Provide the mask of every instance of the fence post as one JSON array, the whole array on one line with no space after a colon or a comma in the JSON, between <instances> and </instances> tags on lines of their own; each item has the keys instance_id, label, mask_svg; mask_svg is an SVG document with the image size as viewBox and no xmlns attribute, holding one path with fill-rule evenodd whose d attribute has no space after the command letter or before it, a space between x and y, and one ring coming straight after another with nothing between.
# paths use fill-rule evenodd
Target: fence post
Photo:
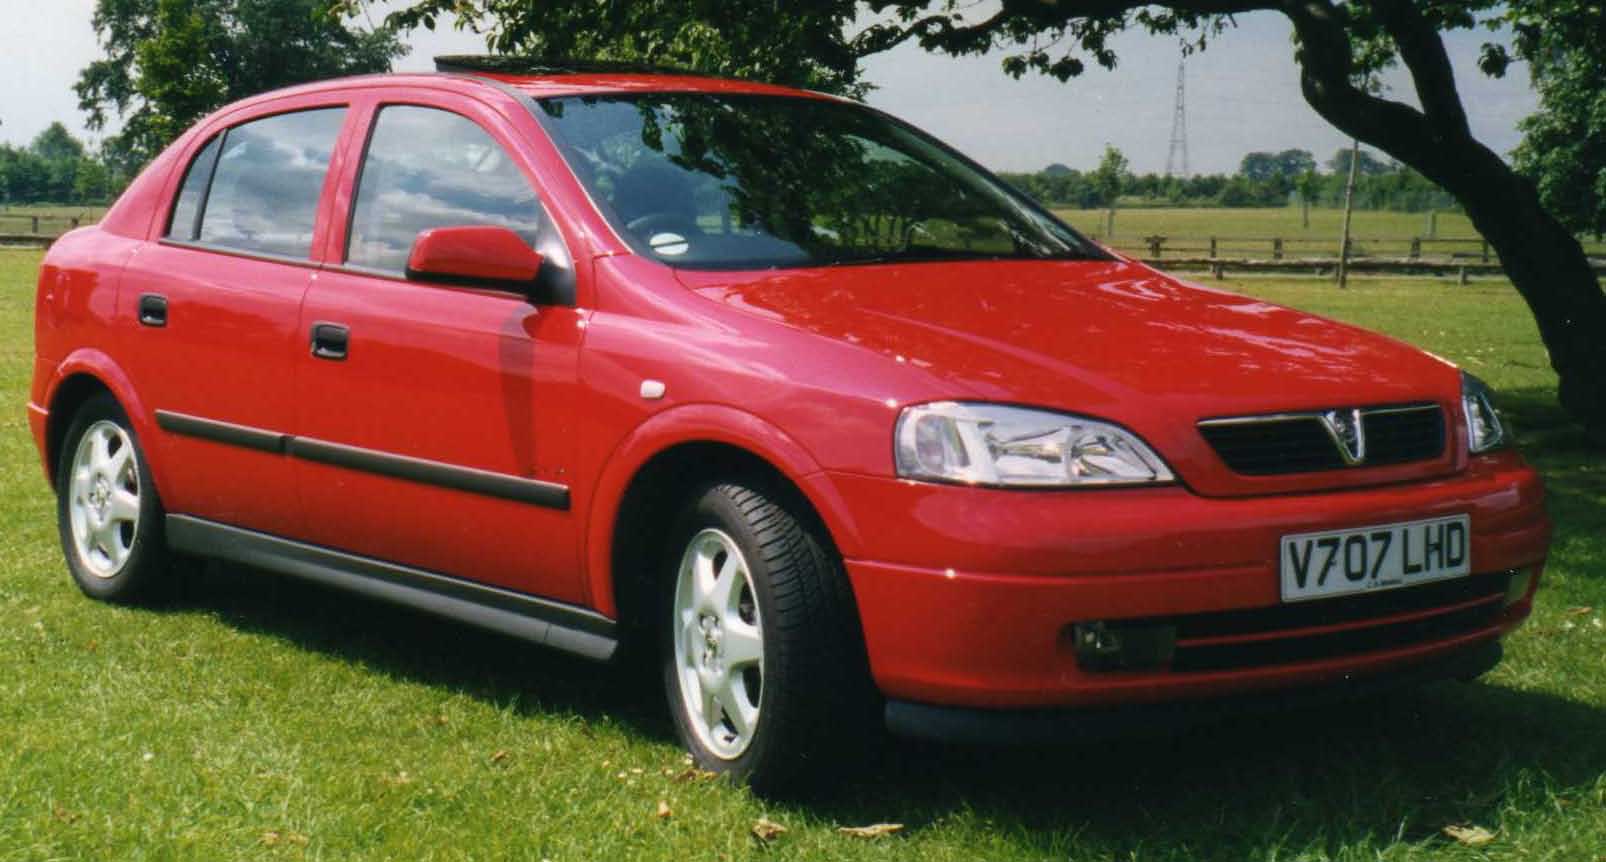
<instances>
[{"instance_id":1,"label":"fence post","mask_svg":"<svg viewBox=\"0 0 1606 862\"><path fill-rule=\"evenodd\" d=\"M77 229L80 225L80 218L76 216L70 218L71 229Z\"/></svg>"},{"instance_id":2,"label":"fence post","mask_svg":"<svg viewBox=\"0 0 1606 862\"><path fill-rule=\"evenodd\" d=\"M1165 237L1158 235L1152 235L1146 238L1150 254L1153 259L1159 259L1162 255L1162 247Z\"/></svg>"},{"instance_id":3,"label":"fence post","mask_svg":"<svg viewBox=\"0 0 1606 862\"><path fill-rule=\"evenodd\" d=\"M1414 237L1411 242L1409 257L1414 260L1420 258L1421 254L1421 247L1422 241L1420 237Z\"/></svg>"},{"instance_id":4,"label":"fence post","mask_svg":"<svg viewBox=\"0 0 1606 862\"><path fill-rule=\"evenodd\" d=\"M1283 246L1283 239L1279 237L1273 239L1273 258L1278 260L1282 259L1284 255Z\"/></svg>"},{"instance_id":5,"label":"fence post","mask_svg":"<svg viewBox=\"0 0 1606 862\"><path fill-rule=\"evenodd\" d=\"M1458 268L1458 276L1457 283L1461 286L1465 286L1469 284L1468 271L1464 265Z\"/></svg>"},{"instance_id":6,"label":"fence post","mask_svg":"<svg viewBox=\"0 0 1606 862\"><path fill-rule=\"evenodd\" d=\"M1212 264L1212 271L1213 275L1216 280L1224 280L1224 264L1218 261Z\"/></svg>"},{"instance_id":7,"label":"fence post","mask_svg":"<svg viewBox=\"0 0 1606 862\"><path fill-rule=\"evenodd\" d=\"M1212 235L1209 239L1209 257L1213 259L1217 257L1217 237Z\"/></svg>"},{"instance_id":8,"label":"fence post","mask_svg":"<svg viewBox=\"0 0 1606 862\"><path fill-rule=\"evenodd\" d=\"M1490 248L1489 243L1486 239L1482 241L1481 248L1481 253L1482 261L1486 263L1490 261Z\"/></svg>"},{"instance_id":9,"label":"fence post","mask_svg":"<svg viewBox=\"0 0 1606 862\"><path fill-rule=\"evenodd\" d=\"M31 216L31 234L39 234L39 216Z\"/></svg>"}]
</instances>

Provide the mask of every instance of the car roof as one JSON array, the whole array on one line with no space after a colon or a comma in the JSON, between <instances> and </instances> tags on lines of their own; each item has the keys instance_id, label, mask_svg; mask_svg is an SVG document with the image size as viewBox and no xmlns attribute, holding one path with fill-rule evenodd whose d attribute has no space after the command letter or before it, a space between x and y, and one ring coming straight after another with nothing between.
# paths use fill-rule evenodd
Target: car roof
<instances>
[{"instance_id":1,"label":"car roof","mask_svg":"<svg viewBox=\"0 0 1606 862\"><path fill-rule=\"evenodd\" d=\"M680 73L632 72L591 72L513 73L453 70L440 72L403 72L360 75L315 81L258 94L224 106L208 120L235 114L242 110L260 110L261 106L303 96L376 87L435 86L465 92L480 88L492 88L505 94L510 91L533 98L639 93L709 93L767 95L833 101L848 101L834 95L747 80Z\"/></svg>"},{"instance_id":2,"label":"car roof","mask_svg":"<svg viewBox=\"0 0 1606 862\"><path fill-rule=\"evenodd\" d=\"M534 97L631 93L640 92L693 92L758 94L821 98L836 98L820 93L738 78L711 76L684 69L649 66L625 62L570 60L552 61L505 56L450 55L434 57L437 72L463 75L497 81Z\"/></svg>"}]
</instances>

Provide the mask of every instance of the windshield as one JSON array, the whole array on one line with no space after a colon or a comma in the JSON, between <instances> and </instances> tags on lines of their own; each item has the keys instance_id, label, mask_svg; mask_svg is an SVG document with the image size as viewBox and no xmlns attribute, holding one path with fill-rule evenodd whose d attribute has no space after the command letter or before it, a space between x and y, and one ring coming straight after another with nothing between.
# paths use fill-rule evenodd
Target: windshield
<instances>
[{"instance_id":1,"label":"windshield","mask_svg":"<svg viewBox=\"0 0 1606 862\"><path fill-rule=\"evenodd\" d=\"M672 265L693 268L761 268L958 259L1104 258L1103 251L972 163L909 126L858 105L814 98L677 93L569 97L540 100L544 120L573 169L620 233L638 252Z\"/></svg>"}]
</instances>

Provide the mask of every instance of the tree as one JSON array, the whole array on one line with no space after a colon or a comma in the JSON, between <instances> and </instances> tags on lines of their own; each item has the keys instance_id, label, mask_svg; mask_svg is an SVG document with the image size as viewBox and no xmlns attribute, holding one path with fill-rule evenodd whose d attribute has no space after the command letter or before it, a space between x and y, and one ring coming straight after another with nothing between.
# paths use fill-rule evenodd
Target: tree
<instances>
[{"instance_id":1,"label":"tree","mask_svg":"<svg viewBox=\"0 0 1606 862\"><path fill-rule=\"evenodd\" d=\"M30 145L30 150L41 158L53 162L83 159L86 153L83 143L79 141L59 121L53 123L35 137Z\"/></svg>"},{"instance_id":2,"label":"tree","mask_svg":"<svg viewBox=\"0 0 1606 862\"><path fill-rule=\"evenodd\" d=\"M98 0L93 23L106 56L81 70L75 89L91 129L104 129L112 112L124 118L122 132L107 140L107 150L129 170L149 159L202 116L225 103L269 89L317 79L388 70L392 60L406 52L391 27L364 30L351 26L330 8L332 0Z\"/></svg>"},{"instance_id":3,"label":"tree","mask_svg":"<svg viewBox=\"0 0 1606 862\"><path fill-rule=\"evenodd\" d=\"M1559 379L1562 406L1606 442L1606 318L1606 297L1575 235L1544 207L1536 186L1472 136L1442 33L1507 20L1546 34L1556 26L1545 13L1559 7L1579 7L1577 18L1600 16L1598 0L1006 0L996 6L953 0L825 0L778 13L770 4L715 4L701 0L565 3L548 0L413 0L390 21L432 24L436 16L452 12L467 26L485 29L497 50L546 56L608 52L613 58L666 62L848 92L860 87L859 60L906 42L950 55L976 55L1004 48L1003 69L1016 77L1032 71L1065 80L1084 72L1087 57L1107 68L1118 62L1110 37L1133 27L1202 47L1236 15L1259 11L1279 12L1292 23L1302 94L1313 109L1343 133L1375 147L1454 195L1492 247L1533 314ZM1367 80L1379 67L1398 62L1408 71L1420 108L1369 90ZM340 0L351 7L366 0Z\"/></svg>"},{"instance_id":4,"label":"tree","mask_svg":"<svg viewBox=\"0 0 1606 862\"><path fill-rule=\"evenodd\" d=\"M1357 174L1361 176L1378 176L1391 172L1394 168L1387 163L1378 159L1365 149L1359 151L1356 168ZM1335 151L1334 155L1325 163L1333 174L1343 176L1349 173L1352 150L1347 146Z\"/></svg>"},{"instance_id":5,"label":"tree","mask_svg":"<svg viewBox=\"0 0 1606 862\"><path fill-rule=\"evenodd\" d=\"M1296 181L1295 186L1300 198L1302 221L1302 227L1308 229L1310 226L1309 213L1312 202L1320 192L1322 181L1312 165L1301 173Z\"/></svg>"},{"instance_id":6,"label":"tree","mask_svg":"<svg viewBox=\"0 0 1606 862\"><path fill-rule=\"evenodd\" d=\"M1545 207L1572 230L1606 234L1606 9L1598 2L1516 3L1511 11L1518 53L1527 60L1539 99L1538 111L1520 122L1525 137L1514 153L1516 168L1535 182ZM1491 73L1503 74L1509 58L1493 45L1486 47L1485 65Z\"/></svg>"},{"instance_id":7,"label":"tree","mask_svg":"<svg viewBox=\"0 0 1606 862\"><path fill-rule=\"evenodd\" d=\"M1130 180L1129 162L1122 152L1111 145L1107 144L1098 166L1091 176L1091 185L1096 201L1107 209L1105 234L1106 240L1113 235L1116 206L1123 187Z\"/></svg>"},{"instance_id":8,"label":"tree","mask_svg":"<svg viewBox=\"0 0 1606 862\"><path fill-rule=\"evenodd\" d=\"M1278 168L1275 155L1267 152L1251 152L1244 156L1240 164L1239 173L1249 180L1262 181L1278 174Z\"/></svg>"},{"instance_id":9,"label":"tree","mask_svg":"<svg viewBox=\"0 0 1606 862\"><path fill-rule=\"evenodd\" d=\"M1315 166L1314 158L1308 151L1297 149L1289 149L1278 153L1254 152L1245 155L1240 166L1240 173L1250 180L1262 181L1274 178L1292 179Z\"/></svg>"}]
</instances>

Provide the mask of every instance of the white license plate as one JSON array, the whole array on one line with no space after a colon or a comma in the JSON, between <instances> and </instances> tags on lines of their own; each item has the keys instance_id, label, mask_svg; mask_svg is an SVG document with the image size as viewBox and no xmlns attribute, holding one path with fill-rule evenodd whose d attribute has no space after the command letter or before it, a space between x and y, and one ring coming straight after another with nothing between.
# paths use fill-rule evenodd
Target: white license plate
<instances>
[{"instance_id":1,"label":"white license plate","mask_svg":"<svg viewBox=\"0 0 1606 862\"><path fill-rule=\"evenodd\" d=\"M1470 531L1468 515L1460 515L1435 519L1284 536L1281 540L1280 576L1282 601L1293 602L1406 586L1470 574Z\"/></svg>"}]
</instances>

